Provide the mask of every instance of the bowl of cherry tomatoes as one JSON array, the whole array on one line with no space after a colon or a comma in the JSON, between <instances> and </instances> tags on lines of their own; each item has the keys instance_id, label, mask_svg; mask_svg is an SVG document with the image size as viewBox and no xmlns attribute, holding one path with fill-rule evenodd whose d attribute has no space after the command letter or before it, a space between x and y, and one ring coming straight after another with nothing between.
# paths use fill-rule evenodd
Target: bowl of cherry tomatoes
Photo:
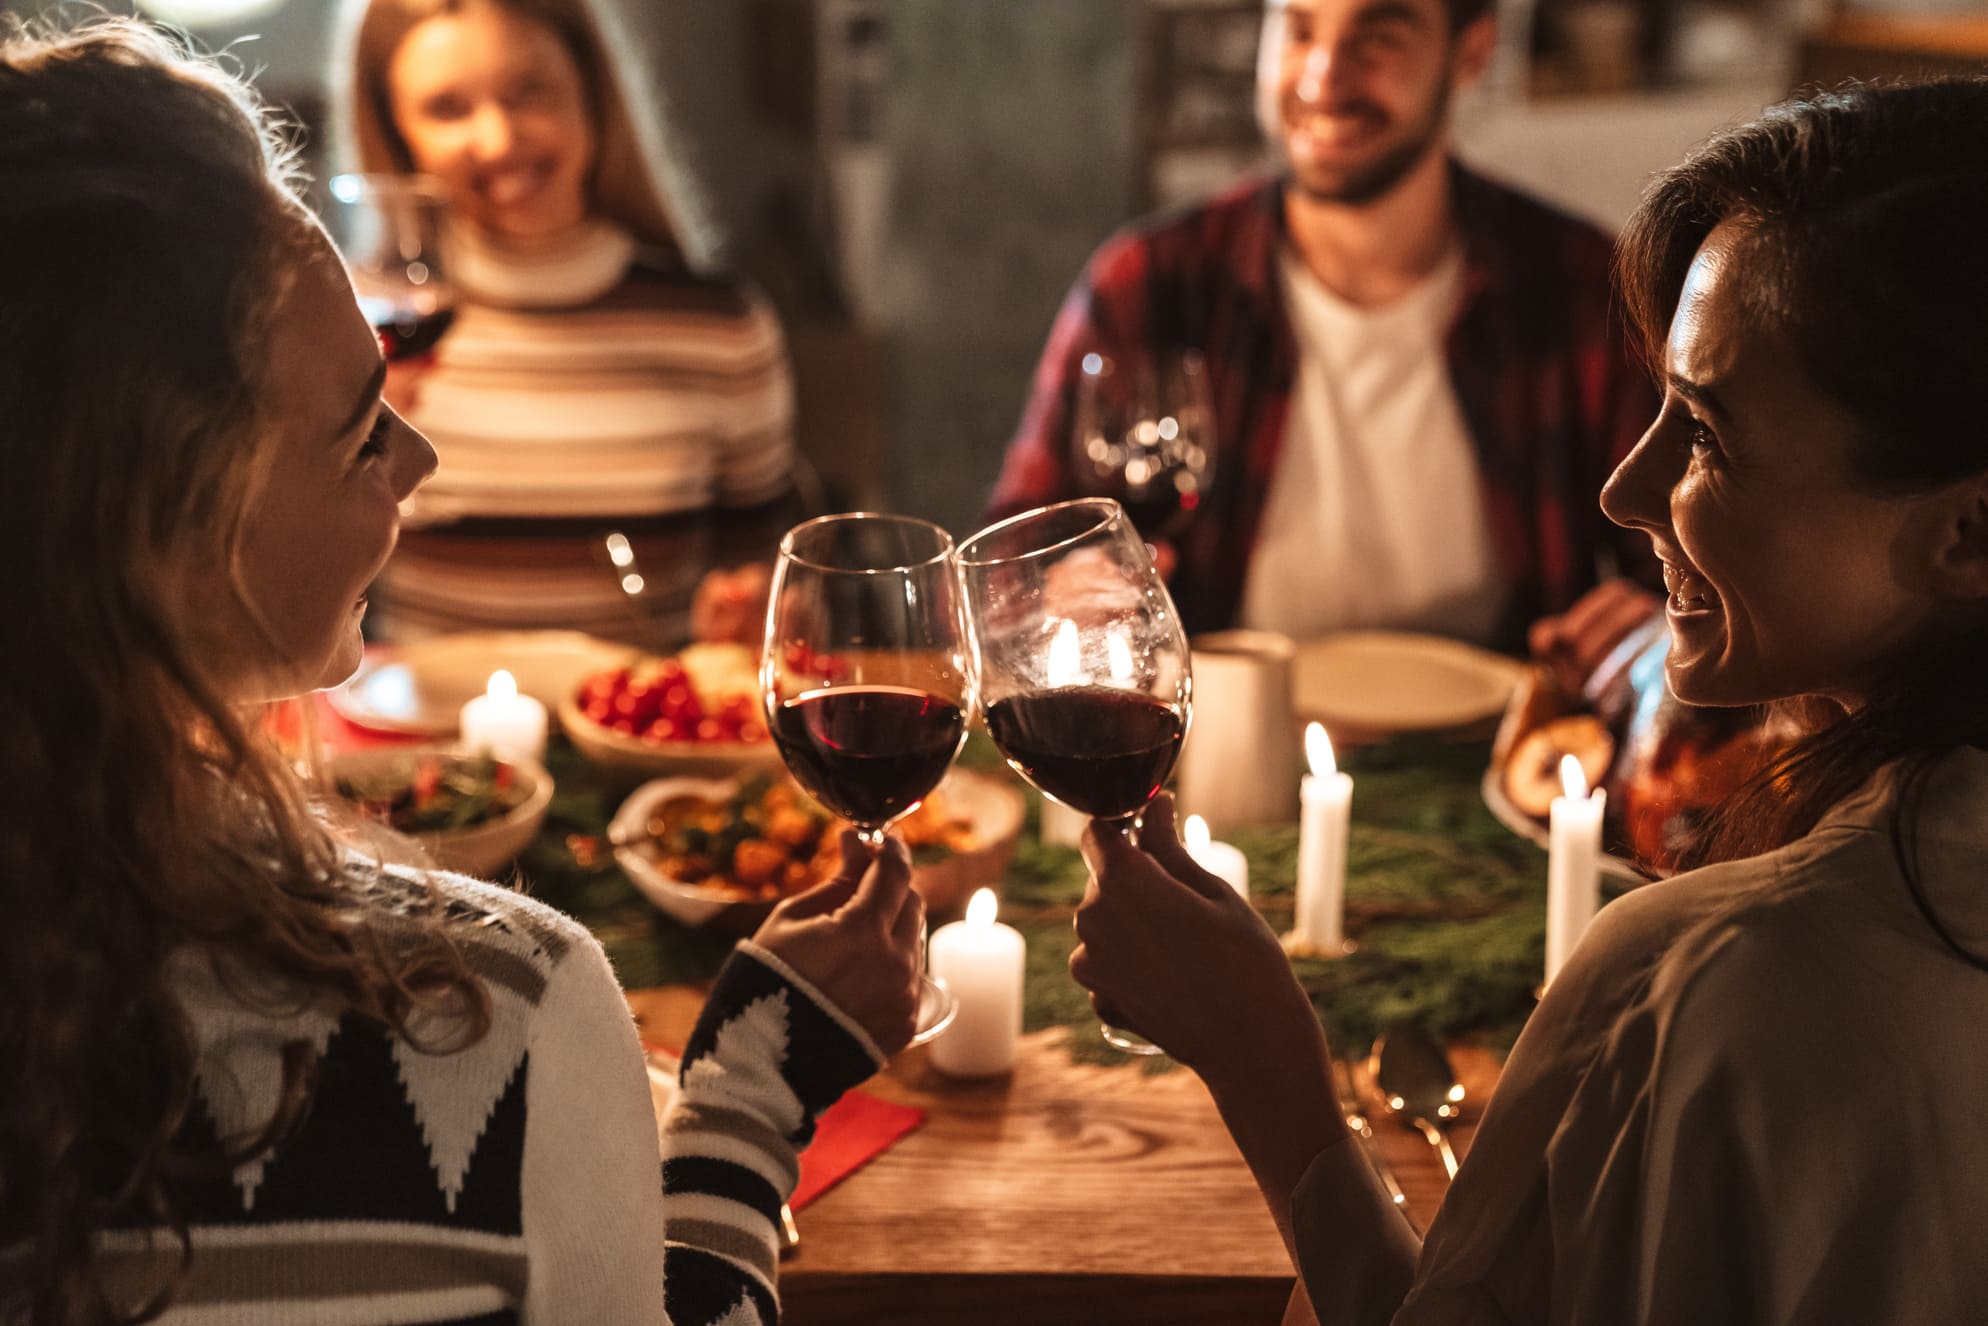
<instances>
[{"instance_id":1,"label":"bowl of cherry tomatoes","mask_svg":"<svg viewBox=\"0 0 1988 1326\"><path fill-rule=\"evenodd\" d=\"M724 777L780 763L777 751L768 734L761 707L755 654L739 645L699 644L672 656L645 658L590 675L560 704L559 719L568 738L593 764L613 772L645 778L670 774L697 777Z\"/></svg>"}]
</instances>

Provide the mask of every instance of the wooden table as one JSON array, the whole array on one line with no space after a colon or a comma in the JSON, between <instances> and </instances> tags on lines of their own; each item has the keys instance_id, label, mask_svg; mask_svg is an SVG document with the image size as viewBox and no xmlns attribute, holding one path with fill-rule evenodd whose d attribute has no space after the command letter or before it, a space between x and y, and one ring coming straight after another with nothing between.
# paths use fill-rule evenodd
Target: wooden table
<instances>
[{"instance_id":1,"label":"wooden table","mask_svg":"<svg viewBox=\"0 0 1988 1326\"><path fill-rule=\"evenodd\" d=\"M799 1214L802 1246L782 1267L782 1299L790 1326L929 1322L1093 1326L1116 1322L1240 1326L1281 1321L1293 1280L1292 1268L1257 1190L1201 1082L1185 1069L1150 1075L1140 1067L1073 1066L1054 1029L1026 1037L1012 1077L981 1083L954 1082L933 1071L923 1051L907 1051L864 1088L875 1095L928 1110L928 1122ZM1420 1223L1426 1223L1447 1184L1433 1152L1417 1134L1380 1122L1380 1141ZM691 987L664 987L628 995L647 1039L680 1044L694 1021L701 994ZM1491 1055L1459 1047L1453 1057L1470 1097L1455 1139L1463 1152L1497 1071Z\"/></svg>"}]
</instances>

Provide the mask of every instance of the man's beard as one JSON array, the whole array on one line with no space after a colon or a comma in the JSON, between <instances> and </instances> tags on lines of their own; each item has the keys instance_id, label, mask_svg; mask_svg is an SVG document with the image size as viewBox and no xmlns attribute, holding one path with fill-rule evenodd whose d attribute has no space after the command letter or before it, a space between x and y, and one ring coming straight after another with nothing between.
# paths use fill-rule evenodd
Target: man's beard
<instances>
[{"instance_id":1,"label":"man's beard","mask_svg":"<svg viewBox=\"0 0 1988 1326\"><path fill-rule=\"evenodd\" d=\"M1446 78L1423 120L1403 142L1388 150L1377 160L1330 184L1315 185L1307 183L1302 174L1293 170L1293 180L1299 192L1313 202L1355 206L1371 204L1390 193L1432 150L1441 136L1446 122L1451 94L1451 83ZM1366 109L1376 114L1384 114L1378 107L1355 105L1348 110Z\"/></svg>"}]
</instances>

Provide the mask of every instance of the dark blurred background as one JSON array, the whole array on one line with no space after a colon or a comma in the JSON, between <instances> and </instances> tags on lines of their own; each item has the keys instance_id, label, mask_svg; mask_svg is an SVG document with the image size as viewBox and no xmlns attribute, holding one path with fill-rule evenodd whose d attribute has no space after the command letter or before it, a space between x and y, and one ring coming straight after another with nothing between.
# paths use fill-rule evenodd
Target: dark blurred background
<instances>
[{"instance_id":1,"label":"dark blurred background","mask_svg":"<svg viewBox=\"0 0 1988 1326\"><path fill-rule=\"evenodd\" d=\"M766 287L785 317L800 388L800 438L841 504L912 510L963 532L973 528L1055 308L1089 252L1119 224L1154 206L1202 195L1262 159L1249 106L1261 0L620 0L621 22L642 42L657 102L693 150L737 267ZM1988 2L1962 0L1499 0L1504 42L1491 80L1458 114L1464 155L1605 225L1620 223L1648 177L1709 131L1807 82L1988 65ZM323 127L335 0L145 0L140 11L187 26L204 45L233 51L268 93L314 131ZM43 4L0 0L0 9L42 13Z\"/></svg>"}]
</instances>

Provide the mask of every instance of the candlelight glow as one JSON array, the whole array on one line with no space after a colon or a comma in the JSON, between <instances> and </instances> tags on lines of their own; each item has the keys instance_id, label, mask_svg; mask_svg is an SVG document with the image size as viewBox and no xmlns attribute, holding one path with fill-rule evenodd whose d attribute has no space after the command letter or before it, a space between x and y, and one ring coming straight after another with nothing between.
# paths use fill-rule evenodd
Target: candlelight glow
<instances>
[{"instance_id":1,"label":"candlelight glow","mask_svg":"<svg viewBox=\"0 0 1988 1326\"><path fill-rule=\"evenodd\" d=\"M487 683L486 694L501 701L508 701L516 698L518 691L514 675L507 670L500 669L492 674Z\"/></svg>"},{"instance_id":2,"label":"candlelight glow","mask_svg":"<svg viewBox=\"0 0 1988 1326\"><path fill-rule=\"evenodd\" d=\"M606 536L605 543L610 560L615 567L625 569L632 565L634 556L631 543L624 534L616 531Z\"/></svg>"},{"instance_id":3,"label":"candlelight glow","mask_svg":"<svg viewBox=\"0 0 1988 1326\"><path fill-rule=\"evenodd\" d=\"M1059 625L1049 648L1047 663L1047 682L1053 688L1082 685L1087 679L1084 674L1077 626L1073 621L1065 619Z\"/></svg>"},{"instance_id":4,"label":"candlelight glow","mask_svg":"<svg viewBox=\"0 0 1988 1326\"><path fill-rule=\"evenodd\" d=\"M1107 635L1107 653L1112 683L1120 687L1130 687L1136 674L1129 645L1123 633L1115 630Z\"/></svg>"},{"instance_id":5,"label":"candlelight glow","mask_svg":"<svg viewBox=\"0 0 1988 1326\"><path fill-rule=\"evenodd\" d=\"M977 927L988 927L994 924L997 913L997 898L990 888L981 888L975 892L969 902L966 913L966 924Z\"/></svg>"},{"instance_id":6,"label":"candlelight glow","mask_svg":"<svg viewBox=\"0 0 1988 1326\"><path fill-rule=\"evenodd\" d=\"M1184 823L1182 837L1183 843L1191 852L1207 847L1211 841L1211 833L1204 818L1197 814L1187 816Z\"/></svg>"},{"instance_id":7,"label":"candlelight glow","mask_svg":"<svg viewBox=\"0 0 1988 1326\"><path fill-rule=\"evenodd\" d=\"M1586 799L1589 794L1589 788L1583 768L1575 756L1568 754L1563 756L1560 765L1560 776L1564 793L1567 799L1577 801Z\"/></svg>"},{"instance_id":8,"label":"candlelight glow","mask_svg":"<svg viewBox=\"0 0 1988 1326\"><path fill-rule=\"evenodd\" d=\"M1321 724L1314 722L1307 724L1305 746L1308 764L1313 776L1326 777L1337 772L1335 755L1328 735Z\"/></svg>"}]
</instances>

